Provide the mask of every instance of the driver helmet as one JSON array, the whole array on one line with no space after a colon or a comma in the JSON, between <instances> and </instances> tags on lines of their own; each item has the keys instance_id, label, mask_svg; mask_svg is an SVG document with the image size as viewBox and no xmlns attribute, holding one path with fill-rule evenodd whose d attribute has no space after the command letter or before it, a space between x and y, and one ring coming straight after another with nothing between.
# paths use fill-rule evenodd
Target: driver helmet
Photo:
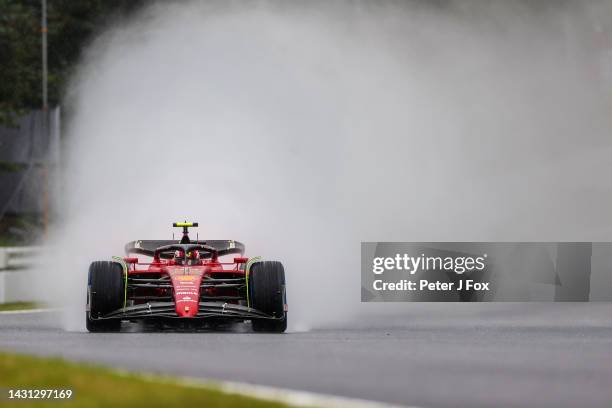
<instances>
[{"instance_id":1,"label":"driver helmet","mask_svg":"<svg viewBox=\"0 0 612 408\"><path fill-rule=\"evenodd\" d=\"M185 257L185 255L184 251L180 250L176 250L174 256L174 258L175 264L182 265L184 261Z\"/></svg>"}]
</instances>

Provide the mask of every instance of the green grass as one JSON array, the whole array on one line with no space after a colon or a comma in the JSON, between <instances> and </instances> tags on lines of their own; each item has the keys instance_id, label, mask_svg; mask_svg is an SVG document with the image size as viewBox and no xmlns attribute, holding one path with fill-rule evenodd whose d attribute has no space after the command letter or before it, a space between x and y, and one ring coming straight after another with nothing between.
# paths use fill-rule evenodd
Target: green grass
<instances>
[{"instance_id":1,"label":"green grass","mask_svg":"<svg viewBox=\"0 0 612 408\"><path fill-rule=\"evenodd\" d=\"M0 352L0 399L0 406L5 407L25 408L46 407L66 408L71 407L125 407L136 408L140 407L155 408L190 407L227 408L250 407L254 408L269 407L287 407L283 404L221 392L213 387L192 387L179 384L168 377L145 377L134 374L124 374L102 367L72 363L56 358L41 358ZM74 392L71 400L27 400L15 401L7 400L8 389L70 389Z\"/></svg>"},{"instance_id":2,"label":"green grass","mask_svg":"<svg viewBox=\"0 0 612 408\"><path fill-rule=\"evenodd\" d=\"M12 311L17 310L36 309L41 307L42 306L38 303L34 302L11 302L7 303L0 303L0 311Z\"/></svg>"}]
</instances>

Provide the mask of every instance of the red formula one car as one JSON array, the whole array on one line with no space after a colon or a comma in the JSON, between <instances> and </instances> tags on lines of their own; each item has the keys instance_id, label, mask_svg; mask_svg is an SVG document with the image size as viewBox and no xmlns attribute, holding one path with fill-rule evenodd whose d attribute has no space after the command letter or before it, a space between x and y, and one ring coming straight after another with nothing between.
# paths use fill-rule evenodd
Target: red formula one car
<instances>
[{"instance_id":1,"label":"red formula one car","mask_svg":"<svg viewBox=\"0 0 612 408\"><path fill-rule=\"evenodd\" d=\"M112 261L97 261L92 263L89 269L87 293L86 326L89 332L107 332L120 330L122 321L153 323L159 327L199 328L214 327L227 322L251 321L254 331L282 333L287 328L287 310L284 269L282 263L275 261L262 261L260 257L250 259L243 256L245 248L242 243L231 240L219 240L193 241L189 238L188 227L198 227L197 223L174 223L173 227L183 227L182 240L142 240L130 242L125 246L126 258L114 257ZM221 262L220 257L234 254L233 262ZM143 263L135 255L142 255L152 258L151 262Z\"/></svg>"}]
</instances>

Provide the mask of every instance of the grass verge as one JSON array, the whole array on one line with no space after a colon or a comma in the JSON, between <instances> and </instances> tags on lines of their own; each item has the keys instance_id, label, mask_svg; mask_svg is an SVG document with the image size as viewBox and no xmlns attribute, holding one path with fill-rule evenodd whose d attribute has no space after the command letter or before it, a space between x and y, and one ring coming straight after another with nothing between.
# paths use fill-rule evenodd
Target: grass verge
<instances>
[{"instance_id":1,"label":"grass verge","mask_svg":"<svg viewBox=\"0 0 612 408\"><path fill-rule=\"evenodd\" d=\"M0 403L1 407L31 408L54 407L58 408L79 407L125 407L136 408L140 407L155 408L186 407L227 408L250 407L256 408L265 407L288 407L284 404L236 395L228 394L218 390L214 386L192 387L179 384L170 377L152 377L121 373L110 369L96 366L72 363L56 358L41 358L9 353L0 352ZM7 399L9 389L72 389L73 397L68 400L11 400Z\"/></svg>"},{"instance_id":2,"label":"grass verge","mask_svg":"<svg viewBox=\"0 0 612 408\"><path fill-rule=\"evenodd\" d=\"M0 303L0 311L13 311L18 310L37 309L41 307L42 307L41 304L34 302L11 302L7 303Z\"/></svg>"}]
</instances>

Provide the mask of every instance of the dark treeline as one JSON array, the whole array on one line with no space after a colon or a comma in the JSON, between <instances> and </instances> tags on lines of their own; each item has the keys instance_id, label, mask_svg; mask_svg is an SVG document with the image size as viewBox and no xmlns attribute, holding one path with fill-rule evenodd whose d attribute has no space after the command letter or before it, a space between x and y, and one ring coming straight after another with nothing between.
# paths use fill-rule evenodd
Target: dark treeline
<instances>
[{"instance_id":1,"label":"dark treeline","mask_svg":"<svg viewBox=\"0 0 612 408\"><path fill-rule=\"evenodd\" d=\"M42 104L41 11L41 0L0 0L0 124L10 124L14 113L23 113L31 109L40 108ZM75 66L85 45L105 26L115 19L128 15L142 4L142 0L48 0L47 10L48 16L48 95L50 107L59 104L71 71Z\"/></svg>"}]
</instances>

